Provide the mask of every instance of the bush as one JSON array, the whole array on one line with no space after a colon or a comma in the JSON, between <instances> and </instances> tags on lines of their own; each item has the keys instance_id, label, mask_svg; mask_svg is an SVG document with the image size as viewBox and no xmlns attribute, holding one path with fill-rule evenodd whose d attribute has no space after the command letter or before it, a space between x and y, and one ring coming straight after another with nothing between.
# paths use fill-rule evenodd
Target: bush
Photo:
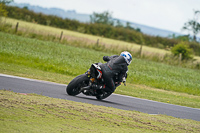
<instances>
[{"instance_id":1,"label":"bush","mask_svg":"<svg viewBox=\"0 0 200 133\"><path fill-rule=\"evenodd\" d=\"M182 42L174 46L171 50L171 51L174 55L175 56L180 56L178 55L182 54L182 60L192 59L192 53L193 53L192 49L190 49L188 44L184 42Z\"/></svg>"},{"instance_id":2,"label":"bush","mask_svg":"<svg viewBox=\"0 0 200 133\"><path fill-rule=\"evenodd\" d=\"M4 4L0 3L0 16L5 16L6 17L8 13L6 9L5 8Z\"/></svg>"}]
</instances>

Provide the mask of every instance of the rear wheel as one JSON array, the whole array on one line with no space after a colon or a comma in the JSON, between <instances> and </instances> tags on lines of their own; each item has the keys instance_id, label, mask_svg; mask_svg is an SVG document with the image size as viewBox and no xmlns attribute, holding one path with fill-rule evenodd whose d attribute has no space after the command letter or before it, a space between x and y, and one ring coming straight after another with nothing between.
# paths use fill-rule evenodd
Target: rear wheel
<instances>
[{"instance_id":1,"label":"rear wheel","mask_svg":"<svg viewBox=\"0 0 200 133\"><path fill-rule=\"evenodd\" d=\"M80 75L73 79L68 85L66 89L67 94L70 95L74 96L79 94L80 92L81 94L80 89L80 88L86 85L87 83L88 85L89 79L86 74L81 74L83 75Z\"/></svg>"}]
</instances>

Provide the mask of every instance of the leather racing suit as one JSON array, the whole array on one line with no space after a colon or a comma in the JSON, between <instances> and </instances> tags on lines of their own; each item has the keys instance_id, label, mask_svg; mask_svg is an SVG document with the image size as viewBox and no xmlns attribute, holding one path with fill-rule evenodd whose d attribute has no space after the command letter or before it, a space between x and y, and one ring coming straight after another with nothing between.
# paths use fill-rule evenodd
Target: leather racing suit
<instances>
[{"instance_id":1,"label":"leather racing suit","mask_svg":"<svg viewBox=\"0 0 200 133\"><path fill-rule=\"evenodd\" d=\"M128 70L128 65L125 60L123 56L114 55L112 56L105 56L104 55L103 60L107 62L108 63L102 64L100 66L102 70L103 76L103 77L105 81L106 84L104 88L103 88L106 92L111 93L113 93L115 91L116 87L113 79L114 77L114 76L118 75L118 82L122 82L123 78L124 77L128 76L126 75Z\"/></svg>"}]
</instances>

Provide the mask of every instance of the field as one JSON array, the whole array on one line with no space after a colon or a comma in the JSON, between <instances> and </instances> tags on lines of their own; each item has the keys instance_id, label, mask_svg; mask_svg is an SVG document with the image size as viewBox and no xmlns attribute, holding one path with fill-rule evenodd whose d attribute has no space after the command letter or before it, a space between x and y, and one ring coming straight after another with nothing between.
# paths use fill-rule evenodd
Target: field
<instances>
[{"instance_id":1,"label":"field","mask_svg":"<svg viewBox=\"0 0 200 133\"><path fill-rule=\"evenodd\" d=\"M0 32L0 67L0 72L10 74L46 80L63 83L69 83L74 77L87 71L91 64L95 62L103 62L102 57L105 55L112 55L112 53L107 53L90 49L75 47L47 41L42 41L34 39L31 39L3 33ZM177 67L135 58L132 63L129 67L128 86L126 87L122 86L117 89L116 93L144 98L153 100L182 105L193 107L200 108L199 102L200 100L200 91L199 80L200 82L199 70ZM45 76L47 72L50 76Z\"/></svg>"},{"instance_id":2,"label":"field","mask_svg":"<svg viewBox=\"0 0 200 133\"><path fill-rule=\"evenodd\" d=\"M177 132L200 132L200 122L186 119L181 119L163 115L151 115L134 111L127 111L111 108L87 104L52 98L34 94L23 94L0 90L0 132L8 133L13 132L102 132ZM18 35L0 32L0 73L13 75L67 84L76 76L87 71L91 64L97 62L103 62L102 57L106 55L112 55L117 52L103 51L90 47L82 47L83 44L92 45L96 43L97 39L100 39L100 43L109 48L126 49L139 49L140 45L113 40L69 31L11 19L5 21L13 24L13 29L17 21L20 26ZM178 66L174 66L138 58L134 58L133 62L129 67L129 73L127 81L127 86L122 86L118 87L115 93L168 103L186 106L196 108L200 108L200 70L185 68ZM69 40L64 43L57 41L47 41L40 39L34 39L34 36L40 34L53 35L59 37L61 31L65 31L63 37ZM157 53L161 55L169 52L167 51L143 46L144 52ZM31 38L27 33L34 32ZM74 41L78 41L74 45L70 44ZM19 36L23 32L24 36Z\"/></svg>"},{"instance_id":3,"label":"field","mask_svg":"<svg viewBox=\"0 0 200 133\"><path fill-rule=\"evenodd\" d=\"M92 43L96 43L99 38L99 43L106 45L108 47L116 47L114 48L123 47L133 49L136 51L137 51L140 49L140 45L134 43L130 43L122 41L105 38L101 36L96 36L84 34L72 31L56 28L42 25L38 24L31 23L14 19L8 18L4 19L5 22L11 24L14 29L18 21L19 23L19 30L22 30L26 32L34 32L38 34L45 34L57 36L59 39L62 30L63 32L63 38L67 39L68 40L80 40L83 42ZM154 48L146 46L143 46L143 52L146 53L146 52L156 54L164 54L169 53L171 52L162 49ZM198 59L200 57L194 57Z\"/></svg>"},{"instance_id":4,"label":"field","mask_svg":"<svg viewBox=\"0 0 200 133\"><path fill-rule=\"evenodd\" d=\"M150 133L161 132L171 132L175 133L192 132L200 132L200 122L191 120L183 119L176 118L164 115L150 115L142 113L135 111L127 111L111 108L101 106L97 106L88 104L69 101L47 97L34 94L23 94L11 92L10 91L0 90L0 131L4 133L17 132L15 133L32 132L68 132L72 133L79 132L109 132L107 133L114 132L118 133L124 132L128 133L135 132L146 132Z\"/></svg>"},{"instance_id":5,"label":"field","mask_svg":"<svg viewBox=\"0 0 200 133\"><path fill-rule=\"evenodd\" d=\"M142 48L142 52L140 52L141 47L142 46L134 43L130 43L122 41L105 38L102 36L96 36L84 34L67 30L41 25L35 23L31 23L13 19L7 18L3 18L2 25L6 24L10 25L13 29L2 29L3 31L16 34L22 36L31 38L35 38L41 40L45 40L49 41L58 42L74 46L87 48L94 49L106 52L117 53L117 54L122 51L127 50L131 52L134 57L138 57L149 60L153 61L160 62L171 65L177 65L188 68L193 68L200 69L200 57L198 56L194 56L194 60L180 62L179 58L177 58L173 57L170 51L169 52L170 48L162 49L154 48L143 45ZM18 32L16 33L15 31L16 23L19 23ZM61 30L62 32L62 38L60 41Z\"/></svg>"}]
</instances>

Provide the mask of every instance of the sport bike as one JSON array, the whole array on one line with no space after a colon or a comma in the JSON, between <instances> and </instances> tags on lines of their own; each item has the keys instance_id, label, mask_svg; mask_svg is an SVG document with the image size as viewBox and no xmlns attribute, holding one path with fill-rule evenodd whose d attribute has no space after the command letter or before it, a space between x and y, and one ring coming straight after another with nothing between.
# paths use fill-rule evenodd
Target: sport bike
<instances>
[{"instance_id":1,"label":"sport bike","mask_svg":"<svg viewBox=\"0 0 200 133\"><path fill-rule=\"evenodd\" d=\"M96 88L92 86L96 86L99 85L104 86L105 84L104 79L103 79L101 67L100 67L102 63L94 63L96 64L92 64L89 70L84 74L78 76L73 79L68 85L66 89L67 94L73 96L75 96L81 93L88 96L94 96L99 100L105 99L106 98L112 94L113 93L108 93L106 92L102 89ZM118 79L118 74L116 74L113 79L116 87L119 87L117 86L121 85L121 81L120 83ZM125 80L123 81L124 85L126 85Z\"/></svg>"}]
</instances>

